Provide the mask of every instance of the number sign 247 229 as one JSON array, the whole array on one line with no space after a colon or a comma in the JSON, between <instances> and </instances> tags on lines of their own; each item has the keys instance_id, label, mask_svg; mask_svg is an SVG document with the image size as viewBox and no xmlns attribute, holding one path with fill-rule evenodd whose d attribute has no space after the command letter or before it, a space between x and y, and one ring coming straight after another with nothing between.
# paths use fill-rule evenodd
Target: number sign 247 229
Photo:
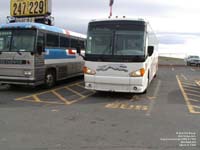
<instances>
[{"instance_id":1,"label":"number sign 247 229","mask_svg":"<svg viewBox=\"0 0 200 150\"><path fill-rule=\"evenodd\" d=\"M11 16L17 17L30 16L39 16L44 15L49 13L48 10L49 12L48 4L48 0L11 0L10 9Z\"/></svg>"}]
</instances>

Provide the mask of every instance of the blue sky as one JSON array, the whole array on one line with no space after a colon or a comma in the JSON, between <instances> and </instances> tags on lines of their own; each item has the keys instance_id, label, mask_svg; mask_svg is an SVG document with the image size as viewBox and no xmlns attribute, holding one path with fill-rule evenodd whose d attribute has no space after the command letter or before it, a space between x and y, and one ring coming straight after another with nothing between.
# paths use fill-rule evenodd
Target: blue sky
<instances>
[{"instance_id":1,"label":"blue sky","mask_svg":"<svg viewBox=\"0 0 200 150\"><path fill-rule=\"evenodd\" d=\"M124 16L136 18L143 18L149 21L152 27L156 33L159 40L160 41L159 50L160 53L175 53L181 56L188 54L195 53L200 53L199 42L200 44L200 22L199 18L200 14L200 0L135 0L114 0L113 11L113 16ZM55 25L69 29L77 32L86 33L87 27L88 22L93 19L98 18L107 18L109 14L109 0L52 0L52 10L53 10L52 14L55 18ZM9 1L5 1L1 0L0 5L0 23L5 23L5 17L9 15Z\"/></svg>"}]
</instances>

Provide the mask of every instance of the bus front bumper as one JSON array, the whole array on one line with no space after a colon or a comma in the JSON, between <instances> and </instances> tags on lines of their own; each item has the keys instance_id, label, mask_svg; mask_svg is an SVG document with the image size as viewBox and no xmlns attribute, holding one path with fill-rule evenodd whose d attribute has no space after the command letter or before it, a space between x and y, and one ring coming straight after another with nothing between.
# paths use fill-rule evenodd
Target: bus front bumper
<instances>
[{"instance_id":1,"label":"bus front bumper","mask_svg":"<svg viewBox=\"0 0 200 150\"><path fill-rule=\"evenodd\" d=\"M10 77L0 76L0 83L3 84L9 84L22 85L26 85L35 86L39 84L36 84L36 82L34 78L30 78L20 77Z\"/></svg>"},{"instance_id":2,"label":"bus front bumper","mask_svg":"<svg viewBox=\"0 0 200 150\"><path fill-rule=\"evenodd\" d=\"M89 75L85 75L85 88L91 90L103 91L116 92L122 92L139 93L143 93L146 89L145 83L141 77L134 78L128 77L111 77L113 78L105 77L98 77L98 79Z\"/></svg>"}]
</instances>

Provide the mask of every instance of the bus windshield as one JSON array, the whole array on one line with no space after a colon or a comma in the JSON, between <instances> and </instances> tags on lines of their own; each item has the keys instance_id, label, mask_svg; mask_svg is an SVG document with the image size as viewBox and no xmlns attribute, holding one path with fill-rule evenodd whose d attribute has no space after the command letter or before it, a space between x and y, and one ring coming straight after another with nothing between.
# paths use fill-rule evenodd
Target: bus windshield
<instances>
[{"instance_id":1,"label":"bus windshield","mask_svg":"<svg viewBox=\"0 0 200 150\"><path fill-rule=\"evenodd\" d=\"M34 50L35 38L36 32L33 30L0 30L0 51L11 52L16 52L20 51L31 52Z\"/></svg>"},{"instance_id":2,"label":"bus windshield","mask_svg":"<svg viewBox=\"0 0 200 150\"><path fill-rule=\"evenodd\" d=\"M87 47L87 52L85 53L92 54L96 54L107 55L111 55L112 53L112 46L111 48L112 42L112 31L109 29L103 28L105 29L101 28L103 29L100 28L98 28L96 29L89 34L88 42Z\"/></svg>"},{"instance_id":3,"label":"bus windshield","mask_svg":"<svg viewBox=\"0 0 200 150\"><path fill-rule=\"evenodd\" d=\"M90 22L88 26L87 46L85 56L85 60L94 61L98 61L119 62L141 62L145 61L146 57L145 45L146 41L145 42L146 36L146 24L144 21L120 20L111 20L107 21L98 21Z\"/></svg>"},{"instance_id":4,"label":"bus windshield","mask_svg":"<svg viewBox=\"0 0 200 150\"><path fill-rule=\"evenodd\" d=\"M144 31L118 30L113 30L106 28L95 28L89 32L87 44L86 54L101 55L112 55L116 56L120 55L127 56L143 56L145 55L144 46Z\"/></svg>"},{"instance_id":5,"label":"bus windshield","mask_svg":"<svg viewBox=\"0 0 200 150\"><path fill-rule=\"evenodd\" d=\"M116 31L115 38L115 44L114 51L114 55L144 55L144 32L138 31Z\"/></svg>"}]
</instances>

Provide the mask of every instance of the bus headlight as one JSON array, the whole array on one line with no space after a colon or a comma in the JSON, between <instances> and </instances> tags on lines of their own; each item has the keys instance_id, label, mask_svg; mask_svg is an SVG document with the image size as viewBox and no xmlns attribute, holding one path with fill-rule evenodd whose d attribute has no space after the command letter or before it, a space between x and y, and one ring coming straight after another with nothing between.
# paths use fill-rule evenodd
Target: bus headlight
<instances>
[{"instance_id":1,"label":"bus headlight","mask_svg":"<svg viewBox=\"0 0 200 150\"><path fill-rule=\"evenodd\" d=\"M84 74L95 75L97 73L95 71L87 67L83 67L83 70Z\"/></svg>"},{"instance_id":2,"label":"bus headlight","mask_svg":"<svg viewBox=\"0 0 200 150\"><path fill-rule=\"evenodd\" d=\"M145 70L146 69L142 68L136 71L134 71L130 73L130 77L140 77L144 76L145 72Z\"/></svg>"},{"instance_id":3,"label":"bus headlight","mask_svg":"<svg viewBox=\"0 0 200 150\"><path fill-rule=\"evenodd\" d=\"M24 71L24 75L27 76L31 76L32 74L32 72L30 71Z\"/></svg>"}]
</instances>

